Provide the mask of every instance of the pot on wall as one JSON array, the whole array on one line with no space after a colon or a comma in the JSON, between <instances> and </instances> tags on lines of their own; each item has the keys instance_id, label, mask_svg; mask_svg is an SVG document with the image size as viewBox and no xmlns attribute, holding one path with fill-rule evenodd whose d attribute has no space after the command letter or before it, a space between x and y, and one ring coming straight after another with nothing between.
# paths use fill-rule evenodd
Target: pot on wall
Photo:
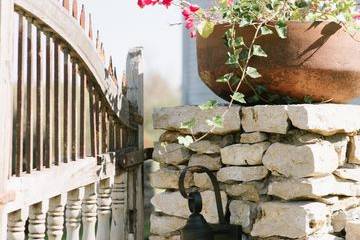
<instances>
[{"instance_id":1,"label":"pot on wall","mask_svg":"<svg viewBox=\"0 0 360 240\"><path fill-rule=\"evenodd\" d=\"M328 22L305 23L297 22L288 22L288 35L286 39L281 39L276 33L260 37L256 43L262 46L268 56L267 58L255 57L251 59L250 66L257 68L262 77L256 80L250 79L253 85L263 85L271 92L301 100L308 96L315 101L328 101L344 103L360 96L360 34L353 37L346 30L336 23ZM214 31L207 40L198 35L197 40L197 51L199 75L203 82L216 94L225 100L229 100L231 93L227 84L215 82L225 74L232 72L232 68L225 64L227 57L227 48L224 43L224 35L229 26L223 24L215 25ZM243 37L247 44L254 38L254 27L237 28L237 33ZM240 91L247 96L254 94L246 84L242 84Z\"/></svg>"}]
</instances>

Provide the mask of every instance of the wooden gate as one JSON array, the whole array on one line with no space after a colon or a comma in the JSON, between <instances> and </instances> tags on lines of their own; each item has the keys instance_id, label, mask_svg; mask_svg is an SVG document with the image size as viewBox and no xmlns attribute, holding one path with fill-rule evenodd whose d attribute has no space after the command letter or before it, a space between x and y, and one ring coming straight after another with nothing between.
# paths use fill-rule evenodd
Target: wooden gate
<instances>
[{"instance_id":1,"label":"wooden gate","mask_svg":"<svg viewBox=\"0 0 360 240\"><path fill-rule=\"evenodd\" d=\"M0 201L0 239L19 240L27 239L74 240L112 240L143 239L143 176L142 163L144 158L142 118L143 112L143 75L141 71L142 49L134 49L129 52L127 60L126 77L119 79L110 59L109 67L105 67L104 52L98 36L94 42L90 16L85 15L85 9L78 10L77 1L59 0L0 0Z\"/></svg>"}]
</instances>

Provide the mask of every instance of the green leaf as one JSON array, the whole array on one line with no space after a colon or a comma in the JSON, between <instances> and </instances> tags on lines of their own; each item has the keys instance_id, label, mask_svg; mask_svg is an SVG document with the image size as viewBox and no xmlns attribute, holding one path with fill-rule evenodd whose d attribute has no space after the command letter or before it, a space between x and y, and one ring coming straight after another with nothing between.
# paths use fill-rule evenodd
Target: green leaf
<instances>
[{"instance_id":1,"label":"green leaf","mask_svg":"<svg viewBox=\"0 0 360 240\"><path fill-rule=\"evenodd\" d=\"M184 137L182 136L180 136L176 139L178 139L178 143L184 145L185 147L189 147L194 141L194 139L190 136L188 135Z\"/></svg>"},{"instance_id":2,"label":"green leaf","mask_svg":"<svg viewBox=\"0 0 360 240\"><path fill-rule=\"evenodd\" d=\"M229 57L226 63L228 65L237 65L239 62L239 55L230 53L228 53Z\"/></svg>"},{"instance_id":3,"label":"green leaf","mask_svg":"<svg viewBox=\"0 0 360 240\"><path fill-rule=\"evenodd\" d=\"M223 83L229 82L230 81L234 74L232 73L228 73L230 74L226 74L220 78L216 80L216 82Z\"/></svg>"},{"instance_id":4,"label":"green leaf","mask_svg":"<svg viewBox=\"0 0 360 240\"><path fill-rule=\"evenodd\" d=\"M264 27L261 27L261 35L268 35L273 33L273 31L266 26L262 26Z\"/></svg>"},{"instance_id":5,"label":"green leaf","mask_svg":"<svg viewBox=\"0 0 360 240\"><path fill-rule=\"evenodd\" d=\"M266 57L268 56L265 51L264 51L260 45L253 45L253 53L255 56Z\"/></svg>"},{"instance_id":6,"label":"green leaf","mask_svg":"<svg viewBox=\"0 0 360 240\"><path fill-rule=\"evenodd\" d=\"M203 20L197 27L197 29L199 33L203 38L207 38L213 33L215 24L212 22L207 20Z\"/></svg>"},{"instance_id":7,"label":"green leaf","mask_svg":"<svg viewBox=\"0 0 360 240\"><path fill-rule=\"evenodd\" d=\"M255 78L260 78L261 76L257 70L256 68L251 67L247 67L246 74L252 78L257 79Z\"/></svg>"},{"instance_id":8,"label":"green leaf","mask_svg":"<svg viewBox=\"0 0 360 240\"><path fill-rule=\"evenodd\" d=\"M232 98L232 99L240 103L246 104L245 97L245 95L241 93L237 92L236 92L231 96Z\"/></svg>"},{"instance_id":9,"label":"green leaf","mask_svg":"<svg viewBox=\"0 0 360 240\"><path fill-rule=\"evenodd\" d=\"M218 115L216 116L210 120L211 119L206 120L206 122L210 127L223 128L223 118L220 116Z\"/></svg>"},{"instance_id":10,"label":"green leaf","mask_svg":"<svg viewBox=\"0 0 360 240\"><path fill-rule=\"evenodd\" d=\"M312 98L309 96L305 96L304 99L304 103L311 104L314 102Z\"/></svg>"},{"instance_id":11,"label":"green leaf","mask_svg":"<svg viewBox=\"0 0 360 240\"><path fill-rule=\"evenodd\" d=\"M203 110L210 110L214 108L218 105L218 102L215 100L209 100L209 101L199 106L200 109Z\"/></svg>"},{"instance_id":12,"label":"green leaf","mask_svg":"<svg viewBox=\"0 0 360 240\"><path fill-rule=\"evenodd\" d=\"M196 123L196 122L195 118L192 118L192 119L186 122L182 123L181 124L180 128L183 129L193 129L195 127Z\"/></svg>"},{"instance_id":13,"label":"green leaf","mask_svg":"<svg viewBox=\"0 0 360 240\"><path fill-rule=\"evenodd\" d=\"M235 47L240 47L245 45L245 43L243 37L238 37L237 39L236 37L235 44L234 42Z\"/></svg>"},{"instance_id":14,"label":"green leaf","mask_svg":"<svg viewBox=\"0 0 360 240\"><path fill-rule=\"evenodd\" d=\"M279 37L283 39L287 38L287 27L285 22L283 21L278 21L278 22L275 27L276 30Z\"/></svg>"}]
</instances>

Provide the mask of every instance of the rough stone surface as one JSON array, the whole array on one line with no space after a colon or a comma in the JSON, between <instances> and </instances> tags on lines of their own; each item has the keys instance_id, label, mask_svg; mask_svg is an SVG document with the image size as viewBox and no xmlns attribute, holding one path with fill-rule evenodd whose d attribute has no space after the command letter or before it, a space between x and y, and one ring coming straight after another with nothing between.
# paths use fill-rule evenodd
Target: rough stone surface
<instances>
[{"instance_id":1,"label":"rough stone surface","mask_svg":"<svg viewBox=\"0 0 360 240\"><path fill-rule=\"evenodd\" d=\"M356 220L360 220L360 208L358 207L355 208L347 210L341 210L337 212L332 215L331 223L335 232L340 232L345 229L346 225L346 222Z\"/></svg>"},{"instance_id":2,"label":"rough stone surface","mask_svg":"<svg viewBox=\"0 0 360 240\"><path fill-rule=\"evenodd\" d=\"M165 214L184 218L188 218L190 214L188 207L188 201L181 196L180 192L164 192L155 195L152 199L151 202L155 208L156 211L161 212ZM218 217L215 196L213 191L205 191L201 193L203 204L203 209L202 213L207 221L210 223L218 223ZM222 203L223 205L223 209L225 209L227 202L227 197L225 192L221 192Z\"/></svg>"},{"instance_id":3,"label":"rough stone surface","mask_svg":"<svg viewBox=\"0 0 360 240\"><path fill-rule=\"evenodd\" d=\"M260 200L260 196L261 194L265 194L266 184L262 182L249 182L247 183L240 183L228 185L226 185L225 190L228 195L232 197L241 198L242 200L255 202L259 202Z\"/></svg>"},{"instance_id":4,"label":"rough stone surface","mask_svg":"<svg viewBox=\"0 0 360 240\"><path fill-rule=\"evenodd\" d=\"M251 144L256 143L263 142L269 139L266 133L258 132L254 132L252 133L245 133L241 134L240 139L240 143Z\"/></svg>"},{"instance_id":5,"label":"rough stone surface","mask_svg":"<svg viewBox=\"0 0 360 240\"><path fill-rule=\"evenodd\" d=\"M346 224L346 240L359 240L360 238L360 221L358 220L354 220L356 221L348 221Z\"/></svg>"},{"instance_id":6,"label":"rough stone surface","mask_svg":"<svg viewBox=\"0 0 360 240\"><path fill-rule=\"evenodd\" d=\"M182 106L180 107L162 108L158 108L154 110L153 117L153 125L155 129L173 130L177 130L183 133L187 134L191 134L190 129L181 129L181 124L190 120L194 118L196 120L196 124L192 131L193 134L207 133L211 129L205 121L219 115L221 116L224 112L228 110L228 107L218 107L211 110L207 110L205 111L196 106ZM217 128L212 131L213 135L214 134L224 135L236 131L240 130L240 106L232 106L225 116L223 128Z\"/></svg>"},{"instance_id":7,"label":"rough stone surface","mask_svg":"<svg viewBox=\"0 0 360 240\"><path fill-rule=\"evenodd\" d=\"M335 212L342 210L343 211L360 206L360 198L358 197L343 197L340 199L335 203L331 206L329 206L330 211L334 213Z\"/></svg>"},{"instance_id":8,"label":"rough stone surface","mask_svg":"<svg viewBox=\"0 0 360 240\"><path fill-rule=\"evenodd\" d=\"M285 179L282 181L275 181L270 184L268 190L268 194L276 196L286 200L296 199L303 198L317 198L329 195L354 196L359 196L360 192L360 184L351 182L338 181L333 175L328 175L330 176L321 177L298 179Z\"/></svg>"},{"instance_id":9,"label":"rough stone surface","mask_svg":"<svg viewBox=\"0 0 360 240\"><path fill-rule=\"evenodd\" d=\"M202 154L213 154L220 153L220 149L233 143L234 139L233 135L220 136L214 135L213 135L204 140L198 141L191 144L190 143L189 149L190 149L195 152Z\"/></svg>"},{"instance_id":10,"label":"rough stone surface","mask_svg":"<svg viewBox=\"0 0 360 240\"><path fill-rule=\"evenodd\" d=\"M209 177L206 173L194 173L194 185L202 190L213 190L213 186Z\"/></svg>"},{"instance_id":11,"label":"rough stone surface","mask_svg":"<svg viewBox=\"0 0 360 240\"><path fill-rule=\"evenodd\" d=\"M150 218L150 221L151 225L150 230L151 234L157 235L168 236L175 235L176 232L180 230L184 227L187 221L186 219L172 216L165 216L167 215L162 216L157 214L152 214Z\"/></svg>"},{"instance_id":12,"label":"rough stone surface","mask_svg":"<svg viewBox=\"0 0 360 240\"><path fill-rule=\"evenodd\" d=\"M274 174L279 174L288 177L301 177L322 176L331 173L337 169L339 164L338 155L333 145L327 142L320 143L298 146L280 143L273 143L266 152L263 158L263 164Z\"/></svg>"},{"instance_id":13,"label":"rough stone surface","mask_svg":"<svg viewBox=\"0 0 360 240\"><path fill-rule=\"evenodd\" d=\"M217 175L218 181L227 183L236 182L247 182L259 180L263 179L268 175L269 171L263 166L253 166L251 167L225 167L219 170Z\"/></svg>"},{"instance_id":14,"label":"rough stone surface","mask_svg":"<svg viewBox=\"0 0 360 240\"><path fill-rule=\"evenodd\" d=\"M360 118L360 107L355 105L333 104L305 104L303 105L290 105L287 107L288 111L288 115L293 126L297 127L297 128L314 132L318 133L322 135L327 136L333 135L337 133L351 133L355 132L360 129L360 121L357 120Z\"/></svg>"},{"instance_id":15,"label":"rough stone surface","mask_svg":"<svg viewBox=\"0 0 360 240\"><path fill-rule=\"evenodd\" d=\"M260 205L261 213L259 217L256 220L251 233L252 236L265 237L278 236L292 238L302 238L317 232L321 232L326 230L330 231L330 219L328 219L330 214L326 205L322 203L310 202L292 202L288 203L276 202L267 202Z\"/></svg>"},{"instance_id":16,"label":"rough stone surface","mask_svg":"<svg viewBox=\"0 0 360 240\"><path fill-rule=\"evenodd\" d=\"M178 143L178 137L181 136L181 133L174 131L165 131L164 134L163 132L159 138L159 142L174 143Z\"/></svg>"},{"instance_id":17,"label":"rough stone surface","mask_svg":"<svg viewBox=\"0 0 360 240\"><path fill-rule=\"evenodd\" d=\"M334 171L334 174L338 177L344 179L350 180L358 182L360 182L360 168L356 169L352 169L342 168Z\"/></svg>"},{"instance_id":18,"label":"rough stone surface","mask_svg":"<svg viewBox=\"0 0 360 240\"><path fill-rule=\"evenodd\" d=\"M203 166L207 168L212 171L216 171L220 169L222 165L221 163L220 156L213 155L199 154L193 154L190 159L188 165L189 166Z\"/></svg>"},{"instance_id":19,"label":"rough stone surface","mask_svg":"<svg viewBox=\"0 0 360 240\"><path fill-rule=\"evenodd\" d=\"M152 187L162 189L178 189L178 184L181 171L180 170L169 167L165 168L162 168L150 174L150 182ZM185 187L190 187L194 185L192 174L187 174L186 178L185 179Z\"/></svg>"},{"instance_id":20,"label":"rough stone surface","mask_svg":"<svg viewBox=\"0 0 360 240\"><path fill-rule=\"evenodd\" d=\"M327 233L321 234L322 233L318 234L313 234L309 236L300 238L292 239L295 240L344 240L344 238L335 236L336 235L329 234L325 234ZM277 237L261 238L251 238L251 240L289 240L289 238L278 237L276 236Z\"/></svg>"},{"instance_id":21,"label":"rough stone surface","mask_svg":"<svg viewBox=\"0 0 360 240\"><path fill-rule=\"evenodd\" d=\"M155 143L153 155L153 159L158 162L167 164L172 165L179 165L187 162L189 159L191 155L190 150L185 147L182 145L174 143L170 144L167 144Z\"/></svg>"},{"instance_id":22,"label":"rough stone surface","mask_svg":"<svg viewBox=\"0 0 360 240\"><path fill-rule=\"evenodd\" d=\"M257 205L251 202L235 200L230 203L229 207L230 215L230 223L236 225L241 225L244 232L249 234L251 232L257 213Z\"/></svg>"},{"instance_id":23,"label":"rough stone surface","mask_svg":"<svg viewBox=\"0 0 360 240\"><path fill-rule=\"evenodd\" d=\"M221 150L221 157L223 164L230 165L261 165L262 163L262 159L265 152L271 144L268 142L261 142L263 143L258 143L250 145L251 144L238 144L229 146L222 149Z\"/></svg>"},{"instance_id":24,"label":"rough stone surface","mask_svg":"<svg viewBox=\"0 0 360 240\"><path fill-rule=\"evenodd\" d=\"M254 132L258 131L262 132L275 133L286 134L289 127L288 117L287 112L287 106L263 105L259 106L242 108L242 126L245 132Z\"/></svg>"},{"instance_id":25,"label":"rough stone surface","mask_svg":"<svg viewBox=\"0 0 360 240\"><path fill-rule=\"evenodd\" d=\"M154 236L150 236L149 239L150 240L181 240L181 239L180 235L176 235L168 237L163 236L159 236L153 235Z\"/></svg>"},{"instance_id":26,"label":"rough stone surface","mask_svg":"<svg viewBox=\"0 0 360 240\"><path fill-rule=\"evenodd\" d=\"M340 135L333 135L335 136L328 137L327 136L326 141L333 143L335 150L338 154L339 160L339 166L343 166L346 164L347 158L348 142L349 144L350 139L348 136Z\"/></svg>"},{"instance_id":27,"label":"rough stone surface","mask_svg":"<svg viewBox=\"0 0 360 240\"><path fill-rule=\"evenodd\" d=\"M350 138L349 155L349 163L360 164L360 136L354 136Z\"/></svg>"}]
</instances>

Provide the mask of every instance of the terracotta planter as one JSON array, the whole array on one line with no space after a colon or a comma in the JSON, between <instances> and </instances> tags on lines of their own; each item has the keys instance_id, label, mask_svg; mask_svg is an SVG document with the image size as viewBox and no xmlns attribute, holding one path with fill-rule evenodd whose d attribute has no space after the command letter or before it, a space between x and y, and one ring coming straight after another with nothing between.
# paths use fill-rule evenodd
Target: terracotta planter
<instances>
[{"instance_id":1,"label":"terracotta planter","mask_svg":"<svg viewBox=\"0 0 360 240\"><path fill-rule=\"evenodd\" d=\"M257 41L263 48L268 55L268 58L254 57L250 65L257 68L262 77L253 81L254 85L259 84L266 86L269 91L302 100L305 96L309 96L314 100L319 101L332 99L333 102L347 102L360 96L360 41L354 39L337 24L328 22L310 23L288 22L288 39L281 39L275 34L264 36ZM197 42L198 68L201 79L213 92L224 99L228 100L231 93L226 84L215 81L223 75L232 71L225 63L227 59L227 50L223 38L228 26L224 25L217 25L213 34L207 40L198 35ZM248 42L253 38L254 32L253 28L238 28L238 32ZM247 95L253 94L244 83L241 91ZM355 38L360 39L359 33Z\"/></svg>"}]
</instances>

